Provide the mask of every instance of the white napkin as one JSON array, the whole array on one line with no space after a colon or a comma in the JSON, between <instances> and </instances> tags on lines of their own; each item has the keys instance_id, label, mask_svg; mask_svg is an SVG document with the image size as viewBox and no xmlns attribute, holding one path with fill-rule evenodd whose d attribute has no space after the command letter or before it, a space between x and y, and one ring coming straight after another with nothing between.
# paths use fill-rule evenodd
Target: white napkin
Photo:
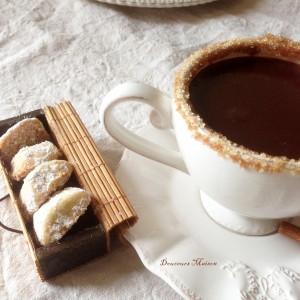
<instances>
[{"instance_id":1,"label":"white napkin","mask_svg":"<svg viewBox=\"0 0 300 300\"><path fill-rule=\"evenodd\" d=\"M184 226L183 218L197 218L198 212L202 209L198 190L191 181L189 176L172 168L145 158L126 149L117 170L116 175L137 212L139 217L137 224L129 230L125 237L133 245L144 265L151 271L163 279L176 291L186 299L202 299L203 292L210 297L204 299L239 299L237 287L230 290L232 285L227 274L220 271L220 262L209 256L205 250L205 239L200 244L192 238L189 231ZM147 137L159 143L161 139L167 139L169 145L176 149L174 137L170 136L167 132L156 135L157 129L152 128L151 131L147 131ZM216 278L216 274L224 280L217 290L208 284ZM182 210L178 211L178 203L174 205L174 193L181 193L182 199ZM201 267L196 265L201 259L214 265ZM176 189L171 185L175 183L180 183L180 187ZM176 265L169 265L165 262L178 264ZM229 298L225 298L227 291ZM190 214L194 210L195 214Z\"/></svg>"},{"instance_id":2,"label":"white napkin","mask_svg":"<svg viewBox=\"0 0 300 300\"><path fill-rule=\"evenodd\" d=\"M279 234L275 234L262 237L251 237L233 233L223 228L212 221L205 212L202 206L199 192L188 175L174 169L141 156L126 149L117 170L116 175L137 212L139 217L138 223L127 233L126 237L133 246L146 267L165 281L176 291L186 299L229 300L247 299L298 300L300 295L300 281L299 244ZM176 149L175 136L170 132L147 127L141 130L140 134L165 147Z\"/></svg>"}]
</instances>

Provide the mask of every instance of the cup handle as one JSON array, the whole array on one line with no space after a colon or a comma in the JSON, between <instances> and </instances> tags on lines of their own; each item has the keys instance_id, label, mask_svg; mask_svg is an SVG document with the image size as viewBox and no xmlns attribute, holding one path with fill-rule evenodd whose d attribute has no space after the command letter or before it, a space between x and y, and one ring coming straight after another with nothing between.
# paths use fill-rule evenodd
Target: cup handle
<instances>
[{"instance_id":1,"label":"cup handle","mask_svg":"<svg viewBox=\"0 0 300 300\"><path fill-rule=\"evenodd\" d=\"M136 82L126 82L116 87L107 94L103 100L100 111L100 118L109 134L115 139L129 149L148 158L162 163L187 173L187 169L180 152L168 149L135 134L126 129L117 121L112 112L115 107L122 102L132 101L136 101L150 105L154 110L150 116L151 123L156 127L160 129L172 129L172 121L171 98L157 89L145 84Z\"/></svg>"}]
</instances>

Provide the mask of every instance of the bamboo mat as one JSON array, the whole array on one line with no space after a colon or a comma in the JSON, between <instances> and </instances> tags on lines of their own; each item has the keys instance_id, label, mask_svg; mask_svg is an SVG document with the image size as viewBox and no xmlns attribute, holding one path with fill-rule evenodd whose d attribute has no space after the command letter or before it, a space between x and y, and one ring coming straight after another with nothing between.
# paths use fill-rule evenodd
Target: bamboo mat
<instances>
[{"instance_id":1,"label":"bamboo mat","mask_svg":"<svg viewBox=\"0 0 300 300\"><path fill-rule=\"evenodd\" d=\"M66 157L74 166L75 172L79 181L83 188L90 192L93 198L92 204L98 218L102 223L107 233L117 226L124 227L132 226L137 220L137 215L116 179L98 151L97 147L77 113L69 101L65 101L51 107L44 108L45 115L51 129L56 137L58 145L64 153Z\"/></svg>"}]
</instances>

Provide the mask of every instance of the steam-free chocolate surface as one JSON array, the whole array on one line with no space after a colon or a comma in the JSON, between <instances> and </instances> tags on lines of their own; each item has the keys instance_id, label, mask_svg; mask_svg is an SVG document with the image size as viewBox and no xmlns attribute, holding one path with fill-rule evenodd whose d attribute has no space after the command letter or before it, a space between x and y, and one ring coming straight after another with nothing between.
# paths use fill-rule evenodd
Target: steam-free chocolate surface
<instances>
[{"instance_id":1,"label":"steam-free chocolate surface","mask_svg":"<svg viewBox=\"0 0 300 300\"><path fill-rule=\"evenodd\" d=\"M296 159L300 159L300 66L294 63L274 58L252 57L239 57L217 62L200 71L190 84L190 101L194 112L199 115L210 128L222 134L235 143L242 145L252 150L278 156L285 156Z\"/></svg>"}]
</instances>

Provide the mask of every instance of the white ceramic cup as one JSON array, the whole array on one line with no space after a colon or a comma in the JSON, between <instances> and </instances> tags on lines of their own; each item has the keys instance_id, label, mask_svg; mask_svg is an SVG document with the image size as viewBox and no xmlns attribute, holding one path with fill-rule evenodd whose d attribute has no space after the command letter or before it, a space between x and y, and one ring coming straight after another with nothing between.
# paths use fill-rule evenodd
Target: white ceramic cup
<instances>
[{"instance_id":1,"label":"white ceramic cup","mask_svg":"<svg viewBox=\"0 0 300 300\"><path fill-rule=\"evenodd\" d=\"M258 153L219 141L217 133L205 129L199 120L199 116L193 115L187 102L188 94L188 86L191 79L202 68L215 61L233 57L250 55L278 57L296 62L300 56L300 49L299 44L285 39L272 36L267 36L260 38L229 41L206 48L195 53L185 61L176 76L173 98L154 88L141 83L131 82L122 84L113 89L104 99L101 109L101 119L110 135L126 147L142 155L188 173L199 188L203 204L208 214L218 223L231 230L248 235L263 235L276 231L278 222L283 219L300 216L300 165L298 161L284 160L269 156L265 157ZM165 149L152 142L129 131L119 124L112 113L115 106L122 102L132 100L142 102L152 106L154 110L150 117L154 125L164 129L174 129L180 152Z\"/></svg>"}]
</instances>

